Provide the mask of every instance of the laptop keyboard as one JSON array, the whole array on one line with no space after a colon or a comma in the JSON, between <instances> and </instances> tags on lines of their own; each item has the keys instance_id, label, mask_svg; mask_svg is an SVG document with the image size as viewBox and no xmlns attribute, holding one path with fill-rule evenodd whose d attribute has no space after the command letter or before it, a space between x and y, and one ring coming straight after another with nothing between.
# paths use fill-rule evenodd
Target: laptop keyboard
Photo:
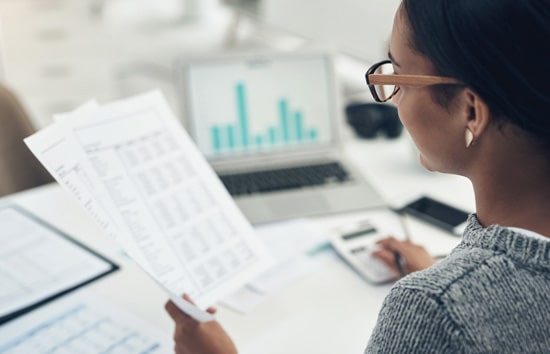
<instances>
[{"instance_id":1,"label":"laptop keyboard","mask_svg":"<svg viewBox=\"0 0 550 354\"><path fill-rule=\"evenodd\" d=\"M221 175L219 176L226 188L232 196L280 191L283 190L296 189L305 187L323 185L329 183L343 183L350 180L350 175L339 163L335 162L328 163L279 169L265 170L254 172Z\"/></svg>"}]
</instances>

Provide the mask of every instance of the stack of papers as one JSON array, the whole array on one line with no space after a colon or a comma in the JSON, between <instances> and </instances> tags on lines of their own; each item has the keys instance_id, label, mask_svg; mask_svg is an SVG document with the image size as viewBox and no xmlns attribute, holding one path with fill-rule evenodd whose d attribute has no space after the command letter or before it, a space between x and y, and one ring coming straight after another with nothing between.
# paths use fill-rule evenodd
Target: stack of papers
<instances>
[{"instance_id":1,"label":"stack of papers","mask_svg":"<svg viewBox=\"0 0 550 354\"><path fill-rule=\"evenodd\" d=\"M70 192L107 233L115 239L143 270L162 286L180 308L198 320L209 321L211 316L182 300L181 294L188 293L200 309L206 308L237 289L268 268L272 261L262 244L255 235L251 226L239 210L220 181L181 126L158 91L101 106L92 101L73 112L55 117L56 123L24 140L31 150L58 182Z\"/></svg>"}]
</instances>

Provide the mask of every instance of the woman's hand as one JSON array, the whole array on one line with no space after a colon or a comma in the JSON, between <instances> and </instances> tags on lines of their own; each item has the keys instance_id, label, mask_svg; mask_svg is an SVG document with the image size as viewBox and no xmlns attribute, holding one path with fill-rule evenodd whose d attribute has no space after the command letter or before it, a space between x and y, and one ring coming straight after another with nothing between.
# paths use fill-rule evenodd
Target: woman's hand
<instances>
[{"instance_id":1,"label":"woman's hand","mask_svg":"<svg viewBox=\"0 0 550 354\"><path fill-rule=\"evenodd\" d=\"M168 301L164 307L174 321L175 325L174 339L175 343L175 354L228 354L237 353L237 350L232 340L217 321L212 321L200 323L183 312L171 301ZM207 312L213 314L217 311L213 308L208 308ZM193 303L186 294L182 297L188 302Z\"/></svg>"},{"instance_id":2,"label":"woman's hand","mask_svg":"<svg viewBox=\"0 0 550 354\"><path fill-rule=\"evenodd\" d=\"M403 262L404 270L406 274L425 269L436 263L436 259L429 254L424 247L414 244L409 241L400 241L392 237L378 241L377 243L381 248L380 250L373 252L373 255L393 269L398 275L400 272L396 262L395 251L399 254Z\"/></svg>"}]
</instances>

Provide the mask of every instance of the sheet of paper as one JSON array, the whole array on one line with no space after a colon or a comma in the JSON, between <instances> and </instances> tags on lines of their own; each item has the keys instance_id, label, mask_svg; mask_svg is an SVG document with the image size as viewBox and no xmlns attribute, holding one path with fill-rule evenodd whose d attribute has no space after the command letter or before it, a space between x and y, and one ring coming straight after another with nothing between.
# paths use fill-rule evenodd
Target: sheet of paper
<instances>
[{"instance_id":1,"label":"sheet of paper","mask_svg":"<svg viewBox=\"0 0 550 354\"><path fill-rule=\"evenodd\" d=\"M330 235L314 222L306 219L296 219L256 227L255 230L259 238L272 253L275 265L271 268L252 279L247 285L222 300L223 305L241 313L246 313L250 311L273 295L283 290L301 278L317 270L330 260L335 258L336 254L330 249L319 252L328 242Z\"/></svg>"},{"instance_id":2,"label":"sheet of paper","mask_svg":"<svg viewBox=\"0 0 550 354\"><path fill-rule=\"evenodd\" d=\"M329 242L330 235L313 221L305 219L292 219L294 220L285 221L262 225L255 227L255 231L261 241L270 251L276 263L281 263L297 255L302 255L315 248L321 245Z\"/></svg>"},{"instance_id":3,"label":"sheet of paper","mask_svg":"<svg viewBox=\"0 0 550 354\"><path fill-rule=\"evenodd\" d=\"M115 269L114 265L106 260L97 256L66 238L56 230L44 224L30 215L15 207L2 207L0 211L0 242L1 246L0 251L0 321L11 317L15 313L105 274Z\"/></svg>"},{"instance_id":4,"label":"sheet of paper","mask_svg":"<svg viewBox=\"0 0 550 354\"><path fill-rule=\"evenodd\" d=\"M143 320L126 312L107 300L90 294L77 293L73 295L64 297L4 325L0 329L0 354L14 354L31 353L36 354L57 353L61 354L90 353L132 354L139 353L167 353L173 350L173 343L170 337L171 333L163 333L148 324Z\"/></svg>"},{"instance_id":5,"label":"sheet of paper","mask_svg":"<svg viewBox=\"0 0 550 354\"><path fill-rule=\"evenodd\" d=\"M69 119L60 119L57 124L26 139L28 146L54 177L74 195L107 233L119 241L127 252L136 262L171 294L188 293L199 307L204 309L238 288L270 265L270 257L255 235L253 229L238 209L220 181L171 112L159 92L153 92L113 103L94 110L81 110Z\"/></svg>"},{"instance_id":6,"label":"sheet of paper","mask_svg":"<svg viewBox=\"0 0 550 354\"><path fill-rule=\"evenodd\" d=\"M327 262L338 258L335 252L331 249L326 249L314 256L305 254L293 257L263 273L244 287L224 298L221 302L225 306L235 311L242 313L247 313L253 310L257 306L290 286L307 275L319 270Z\"/></svg>"},{"instance_id":7,"label":"sheet of paper","mask_svg":"<svg viewBox=\"0 0 550 354\"><path fill-rule=\"evenodd\" d=\"M260 293L253 289L247 286L244 286L228 296L225 297L221 302L224 306L242 314L250 313L254 308L268 299L268 296Z\"/></svg>"},{"instance_id":8,"label":"sheet of paper","mask_svg":"<svg viewBox=\"0 0 550 354\"><path fill-rule=\"evenodd\" d=\"M289 259L282 263L261 274L248 284L249 287L263 294L270 295L279 293L291 284L307 275L319 270L328 260L336 258L335 252L328 251L321 255L314 256L302 255Z\"/></svg>"},{"instance_id":9,"label":"sheet of paper","mask_svg":"<svg viewBox=\"0 0 550 354\"><path fill-rule=\"evenodd\" d=\"M330 236L313 222L305 219L297 219L293 220L260 226L255 229L259 238L271 252L274 258L275 266L260 274L249 282L248 286L264 294L272 294L278 292L296 280L311 272L322 264L321 258L316 259L308 255L308 251L316 248L323 244L327 243Z\"/></svg>"}]
</instances>

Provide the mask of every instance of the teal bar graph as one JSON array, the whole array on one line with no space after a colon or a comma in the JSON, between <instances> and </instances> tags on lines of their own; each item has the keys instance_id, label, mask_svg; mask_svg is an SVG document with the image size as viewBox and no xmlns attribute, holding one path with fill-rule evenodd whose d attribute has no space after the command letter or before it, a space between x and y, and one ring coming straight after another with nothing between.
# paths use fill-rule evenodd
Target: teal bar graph
<instances>
[{"instance_id":1,"label":"teal bar graph","mask_svg":"<svg viewBox=\"0 0 550 354\"><path fill-rule=\"evenodd\" d=\"M232 125L228 126L227 127L227 137L228 145L227 147L231 150L233 150L235 147L235 133L234 126L230 126Z\"/></svg>"},{"instance_id":2,"label":"teal bar graph","mask_svg":"<svg viewBox=\"0 0 550 354\"><path fill-rule=\"evenodd\" d=\"M248 130L248 118L246 102L245 91L245 87L243 83L238 83L236 86L236 94L237 98L238 114L240 126L241 140L243 148L248 146L248 139L249 135Z\"/></svg>"},{"instance_id":3,"label":"teal bar graph","mask_svg":"<svg viewBox=\"0 0 550 354\"><path fill-rule=\"evenodd\" d=\"M218 126L214 126L213 128L212 126L212 134L214 151L219 152L221 149L221 144L220 129Z\"/></svg>"},{"instance_id":4,"label":"teal bar graph","mask_svg":"<svg viewBox=\"0 0 550 354\"><path fill-rule=\"evenodd\" d=\"M281 97L274 102L273 108L277 113L278 120L272 125L268 125L263 132L253 132L250 122L254 123L254 119L249 114L247 91L246 83L238 82L234 86L234 95L236 107L236 116L237 120L235 124L217 125L211 126L210 131L212 148L215 153L220 153L226 151L235 151L256 149L259 148L278 147L317 141L319 137L319 133L317 129L305 126L306 120L302 111L294 108L289 99L285 97Z\"/></svg>"},{"instance_id":5,"label":"teal bar graph","mask_svg":"<svg viewBox=\"0 0 550 354\"><path fill-rule=\"evenodd\" d=\"M290 138L289 133L289 119L288 114L287 101L283 99L284 100L280 100L279 104L279 108L282 138L284 142L289 142Z\"/></svg>"},{"instance_id":6,"label":"teal bar graph","mask_svg":"<svg viewBox=\"0 0 550 354\"><path fill-rule=\"evenodd\" d=\"M309 136L310 140L315 141L317 138L317 131L314 129L313 129L309 131Z\"/></svg>"},{"instance_id":7,"label":"teal bar graph","mask_svg":"<svg viewBox=\"0 0 550 354\"><path fill-rule=\"evenodd\" d=\"M298 142L302 141L303 137L302 117L302 115L300 112L296 112L294 116L295 124L295 129L296 139Z\"/></svg>"},{"instance_id":8,"label":"teal bar graph","mask_svg":"<svg viewBox=\"0 0 550 354\"><path fill-rule=\"evenodd\" d=\"M276 129L274 127L270 127L268 130L269 137L269 141L273 146L276 142Z\"/></svg>"}]
</instances>

